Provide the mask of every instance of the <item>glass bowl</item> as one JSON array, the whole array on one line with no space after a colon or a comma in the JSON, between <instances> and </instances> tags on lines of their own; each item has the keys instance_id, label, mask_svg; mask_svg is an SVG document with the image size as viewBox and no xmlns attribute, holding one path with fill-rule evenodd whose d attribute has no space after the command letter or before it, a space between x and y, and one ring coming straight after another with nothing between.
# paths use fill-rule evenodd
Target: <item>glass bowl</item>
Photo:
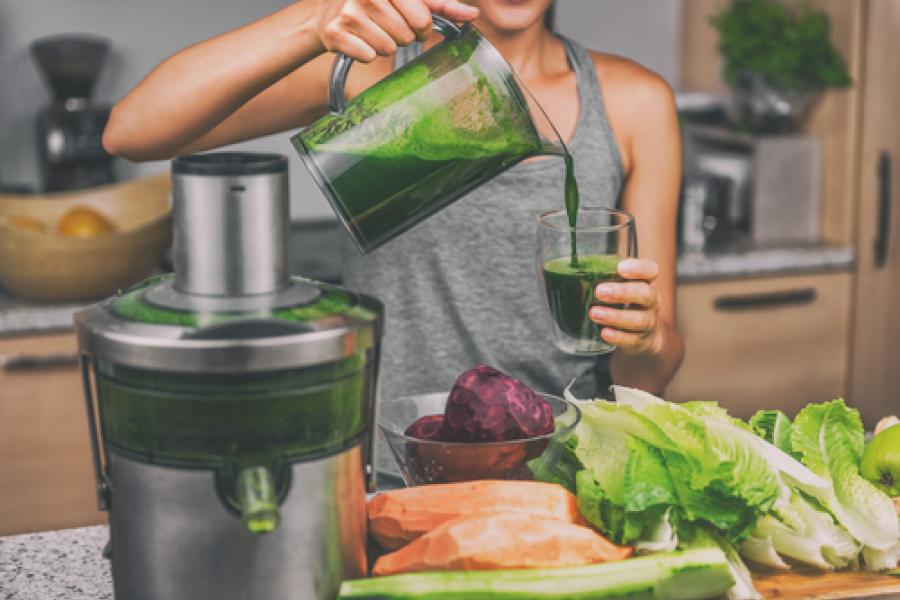
<instances>
[{"instance_id":1,"label":"glass bowl","mask_svg":"<svg viewBox=\"0 0 900 600\"><path fill-rule=\"evenodd\" d=\"M581 413L576 405L559 397L545 394L540 394L552 407L556 431L542 436L511 441L489 442L448 442L418 439L403 434L414 421L424 416L443 414L449 393L430 394L403 397L383 402L379 408L378 423L381 434L391 451L407 486L489 479L524 480L533 479L528 462L548 452L542 461L542 469L552 467L552 463L561 456L562 446L561 442L571 435L581 418Z\"/></svg>"}]
</instances>

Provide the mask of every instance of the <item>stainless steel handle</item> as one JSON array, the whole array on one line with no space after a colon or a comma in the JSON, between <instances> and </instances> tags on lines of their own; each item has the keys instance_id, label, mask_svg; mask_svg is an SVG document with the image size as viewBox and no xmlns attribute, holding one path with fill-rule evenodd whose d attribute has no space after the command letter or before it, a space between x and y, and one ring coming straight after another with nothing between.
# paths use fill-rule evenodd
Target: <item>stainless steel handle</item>
<instances>
[{"instance_id":1,"label":"stainless steel handle","mask_svg":"<svg viewBox=\"0 0 900 600\"><path fill-rule=\"evenodd\" d=\"M95 412L94 396L91 375L91 360L88 354L80 354L80 360L83 386L86 405L91 451L97 488L98 510L107 512L111 506L110 487L104 472L104 464L97 420Z\"/></svg>"},{"instance_id":2,"label":"stainless steel handle","mask_svg":"<svg viewBox=\"0 0 900 600\"><path fill-rule=\"evenodd\" d=\"M876 238L874 244L874 264L876 269L882 268L887 261L890 239L892 191L892 163L891 154L886 151L881 151L877 168L879 196L879 206Z\"/></svg>"},{"instance_id":3,"label":"stainless steel handle","mask_svg":"<svg viewBox=\"0 0 900 600\"><path fill-rule=\"evenodd\" d=\"M353 62L352 58L342 53L338 53L333 64L329 81L329 102L331 113L342 114L346 106L345 91L346 80ZM461 35L462 30L452 22L442 17L434 15L432 19L432 28L446 37Z\"/></svg>"},{"instance_id":4,"label":"stainless steel handle","mask_svg":"<svg viewBox=\"0 0 900 600\"><path fill-rule=\"evenodd\" d=\"M807 305L815 301L817 294L815 288L803 288L799 289L743 295L723 296L715 298L713 303L716 310L729 312L780 307Z\"/></svg>"},{"instance_id":5,"label":"stainless steel handle","mask_svg":"<svg viewBox=\"0 0 900 600\"><path fill-rule=\"evenodd\" d=\"M380 344L376 344L374 348L368 351L372 366L372 376L369 382L368 397L370 411L369 416L369 430L363 463L366 490L370 493L375 493L377 486L377 473L375 451L378 433L376 425L377 419L377 386L374 382L378 381L381 351ZM379 322L376 339L382 339L383 333L383 324Z\"/></svg>"},{"instance_id":6,"label":"stainless steel handle","mask_svg":"<svg viewBox=\"0 0 900 600\"><path fill-rule=\"evenodd\" d=\"M79 361L79 355L76 353L59 353L40 356L34 355L0 356L0 369L9 373L20 372L34 371L68 367L77 365Z\"/></svg>"}]
</instances>

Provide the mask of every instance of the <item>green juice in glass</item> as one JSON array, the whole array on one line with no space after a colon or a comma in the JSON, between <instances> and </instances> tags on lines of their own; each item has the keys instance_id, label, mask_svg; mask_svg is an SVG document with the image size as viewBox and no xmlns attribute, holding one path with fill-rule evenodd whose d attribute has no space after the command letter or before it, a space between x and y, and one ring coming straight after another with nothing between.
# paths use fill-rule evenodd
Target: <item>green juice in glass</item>
<instances>
[{"instance_id":1,"label":"green juice in glass","mask_svg":"<svg viewBox=\"0 0 900 600\"><path fill-rule=\"evenodd\" d=\"M600 337L602 326L591 321L588 315L591 306L599 304L594 297L594 289L598 284L608 281L621 282L622 278L618 275L617 266L622 257L615 255L579 255L577 259L577 264L573 267L571 255L549 260L543 266L543 279L551 317L559 331L566 337L573 350L590 348L593 352L610 352L614 347L602 341Z\"/></svg>"}]
</instances>

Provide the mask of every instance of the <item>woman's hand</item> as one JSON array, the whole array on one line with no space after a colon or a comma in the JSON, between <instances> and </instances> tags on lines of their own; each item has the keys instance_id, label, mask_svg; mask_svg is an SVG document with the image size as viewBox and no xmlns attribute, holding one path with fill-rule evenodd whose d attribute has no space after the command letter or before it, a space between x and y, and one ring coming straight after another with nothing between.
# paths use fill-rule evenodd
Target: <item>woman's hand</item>
<instances>
[{"instance_id":1,"label":"woman's hand","mask_svg":"<svg viewBox=\"0 0 900 600\"><path fill-rule=\"evenodd\" d=\"M626 282L607 282L597 285L595 289L595 298L604 304L627 305L627 308L615 308L611 306L595 306L590 309L589 314L591 320L604 326L601 332L602 339L630 355L659 353L662 345L662 336L658 328L660 303L660 296L653 284L659 272L657 262L645 259L626 259L618 262L618 273Z\"/></svg>"},{"instance_id":2,"label":"woman's hand","mask_svg":"<svg viewBox=\"0 0 900 600\"><path fill-rule=\"evenodd\" d=\"M432 26L431 15L435 13L456 21L471 21L479 15L479 10L458 0L322 0L316 30L324 50L343 53L361 62L369 63L379 55L386 56L393 54L399 46L405 46L416 40L423 40L430 34Z\"/></svg>"}]
</instances>

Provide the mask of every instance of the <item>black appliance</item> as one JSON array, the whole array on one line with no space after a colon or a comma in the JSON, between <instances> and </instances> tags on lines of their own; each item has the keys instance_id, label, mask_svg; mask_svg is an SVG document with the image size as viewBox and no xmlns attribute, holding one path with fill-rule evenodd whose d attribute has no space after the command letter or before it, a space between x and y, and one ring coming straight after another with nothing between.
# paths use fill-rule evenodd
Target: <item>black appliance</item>
<instances>
[{"instance_id":1,"label":"black appliance","mask_svg":"<svg viewBox=\"0 0 900 600\"><path fill-rule=\"evenodd\" d=\"M49 192L81 189L114 181L113 159L102 147L102 135L112 107L92 102L91 96L108 50L108 41L102 38L80 34L61 34L38 39L31 44L31 53L44 75L53 95L52 103L40 110L36 119L39 152L43 189Z\"/></svg>"},{"instance_id":2,"label":"black appliance","mask_svg":"<svg viewBox=\"0 0 900 600\"><path fill-rule=\"evenodd\" d=\"M733 182L726 178L708 174L691 173L683 175L681 197L678 216L678 244L680 253L693 253L714 250L730 242L734 242L738 232L733 227L729 218L729 207Z\"/></svg>"}]
</instances>

